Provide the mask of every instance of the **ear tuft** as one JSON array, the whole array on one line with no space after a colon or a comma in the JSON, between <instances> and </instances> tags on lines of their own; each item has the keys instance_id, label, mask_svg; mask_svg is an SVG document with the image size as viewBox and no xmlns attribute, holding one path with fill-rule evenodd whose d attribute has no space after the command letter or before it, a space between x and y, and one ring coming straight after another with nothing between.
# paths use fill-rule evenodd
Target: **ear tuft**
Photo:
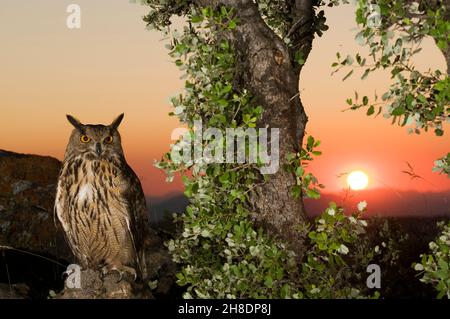
<instances>
[{"instance_id":1,"label":"ear tuft","mask_svg":"<svg viewBox=\"0 0 450 319\"><path fill-rule=\"evenodd\" d=\"M79 120L72 116L67 114L66 116L68 121L76 128L80 130L84 129L83 128L83 125Z\"/></svg>"},{"instance_id":2,"label":"ear tuft","mask_svg":"<svg viewBox=\"0 0 450 319\"><path fill-rule=\"evenodd\" d=\"M110 126L113 130L116 130L118 128L122 121L124 116L124 113L121 114L114 120Z\"/></svg>"}]
</instances>

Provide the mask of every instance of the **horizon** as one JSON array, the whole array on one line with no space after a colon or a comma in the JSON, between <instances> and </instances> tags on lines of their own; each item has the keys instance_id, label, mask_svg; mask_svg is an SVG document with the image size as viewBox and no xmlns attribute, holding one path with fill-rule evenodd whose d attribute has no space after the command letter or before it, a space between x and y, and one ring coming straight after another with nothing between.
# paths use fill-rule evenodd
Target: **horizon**
<instances>
[{"instance_id":1,"label":"horizon","mask_svg":"<svg viewBox=\"0 0 450 319\"><path fill-rule=\"evenodd\" d=\"M420 218L429 218L450 217L450 190L424 192L416 191L395 191L384 188L370 189L357 191L347 190L352 197L347 198L343 191L337 192L322 192L320 199L305 199L305 204L306 212L309 217L315 217L322 213L328 206L329 202L334 202L348 213L356 212L356 207L359 202L363 201L367 201L367 212L363 215L368 218L375 217ZM149 213L152 221L159 221L164 215L166 210L172 213L181 213L188 203L187 197L181 192L174 192L161 196L146 196L147 200Z\"/></svg>"}]
</instances>

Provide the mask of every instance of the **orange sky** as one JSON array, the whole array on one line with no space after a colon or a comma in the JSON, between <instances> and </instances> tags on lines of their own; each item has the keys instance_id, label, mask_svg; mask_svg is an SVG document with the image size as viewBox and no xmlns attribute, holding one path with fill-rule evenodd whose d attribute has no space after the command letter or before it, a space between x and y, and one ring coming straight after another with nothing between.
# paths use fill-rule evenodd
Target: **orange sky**
<instances>
[{"instance_id":1,"label":"orange sky","mask_svg":"<svg viewBox=\"0 0 450 319\"><path fill-rule=\"evenodd\" d=\"M170 110L169 97L181 91L180 73L170 61L159 32L146 30L141 18L147 12L146 8L126 1L86 0L68 1L56 0L26 1L2 0L0 6L0 148L18 152L41 154L62 158L71 127L64 118L68 112L86 123L108 123L122 111L126 116L121 126L122 139L128 161L140 177L146 193L153 196L159 196L180 189L180 183L166 184L163 173L153 167L153 161L169 148L171 130L178 126L177 120L166 115ZM346 98L352 96L355 89L362 94L383 93L389 81L389 74L379 73L361 82L357 77L341 82L342 75L329 76L336 51L347 52L362 51L353 40L353 6L326 9L330 29L322 38L315 40L313 49L302 74L300 83L302 99L309 117L308 132L322 141L321 150L325 153L310 167L329 191L338 191L345 185L335 175L355 169L361 169L369 173L371 187L387 187L405 190L438 191L450 188L450 180L430 172L434 159L448 152L450 144L449 132L439 139L432 134L408 135L405 128L394 126L382 118L368 119L363 112L342 112ZM417 60L418 67L445 69L444 59L431 41L426 41L423 51ZM71 3L80 4L82 12L82 25L80 30L71 30L66 27L66 6ZM412 181L400 171L406 168L405 161L409 161L420 175L430 182Z\"/></svg>"}]
</instances>

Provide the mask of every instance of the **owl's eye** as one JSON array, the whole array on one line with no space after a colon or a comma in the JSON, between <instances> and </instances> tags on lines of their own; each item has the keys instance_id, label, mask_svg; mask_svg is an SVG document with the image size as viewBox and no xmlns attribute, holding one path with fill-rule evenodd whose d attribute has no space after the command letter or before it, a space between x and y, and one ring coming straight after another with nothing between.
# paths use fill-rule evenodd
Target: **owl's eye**
<instances>
[{"instance_id":1,"label":"owl's eye","mask_svg":"<svg viewBox=\"0 0 450 319\"><path fill-rule=\"evenodd\" d=\"M104 140L105 143L110 144L113 142L113 137L111 136L107 136Z\"/></svg>"},{"instance_id":2,"label":"owl's eye","mask_svg":"<svg viewBox=\"0 0 450 319\"><path fill-rule=\"evenodd\" d=\"M85 135L81 135L80 140L81 142L86 143L90 142L91 139L89 139L91 138Z\"/></svg>"}]
</instances>

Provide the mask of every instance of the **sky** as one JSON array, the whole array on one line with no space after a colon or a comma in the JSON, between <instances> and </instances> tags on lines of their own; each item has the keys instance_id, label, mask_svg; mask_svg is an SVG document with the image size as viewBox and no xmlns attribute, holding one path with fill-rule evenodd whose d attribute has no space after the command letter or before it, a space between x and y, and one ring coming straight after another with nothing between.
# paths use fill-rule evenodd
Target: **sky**
<instances>
[{"instance_id":1,"label":"sky","mask_svg":"<svg viewBox=\"0 0 450 319\"><path fill-rule=\"evenodd\" d=\"M181 182L166 183L164 173L153 167L153 162L169 149L171 132L180 125L176 119L167 115L172 110L168 98L181 92L183 87L180 73L167 54L161 32L146 30L142 17L148 12L146 7L123 0L51 0L29 1L1 0L0 6L0 149L18 152L53 156L62 160L72 126L65 120L65 114L71 114L85 123L99 123L108 124L123 111L125 116L120 128L126 159L141 179L146 194L150 196L162 196L181 190ZM369 189L383 188L424 192L438 192L450 189L450 178L430 172L434 160L449 152L450 138L448 123L444 128L448 131L439 139L432 132L420 135L408 135L406 128L391 125L389 120L368 118L364 111L344 112L346 98L353 96L355 90L364 95L382 94L388 88L390 75L386 72L378 72L362 82L357 76L343 82L344 73L330 76L336 52L347 53L366 52L355 41L354 6L347 5L325 10L330 30L314 41L312 51L301 74L300 89L302 100L309 118L307 132L323 142L319 149L324 152L309 167L326 187L325 192L338 192L347 187L345 179L336 176L357 169L365 171L369 177ZM427 39L416 62L419 69L445 69L445 60L431 40ZM81 29L70 29L66 27L67 5L77 3L81 9ZM407 161L424 180L412 180L401 171L407 169Z\"/></svg>"}]
</instances>

